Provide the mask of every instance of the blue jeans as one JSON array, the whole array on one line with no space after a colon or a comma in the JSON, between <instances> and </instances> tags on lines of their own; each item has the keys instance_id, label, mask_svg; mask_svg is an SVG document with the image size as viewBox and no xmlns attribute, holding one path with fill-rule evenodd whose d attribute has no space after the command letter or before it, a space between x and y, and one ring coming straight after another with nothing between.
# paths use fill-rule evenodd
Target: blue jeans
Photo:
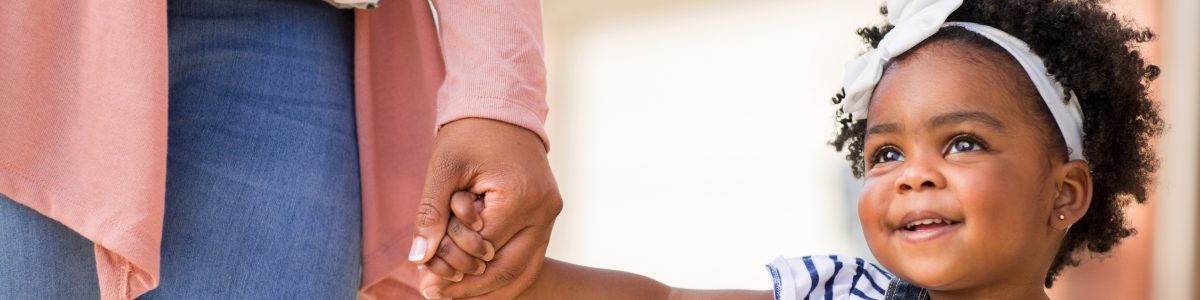
<instances>
[{"instance_id":1,"label":"blue jeans","mask_svg":"<svg viewBox=\"0 0 1200 300\"><path fill-rule=\"evenodd\" d=\"M320 0L168 0L169 74L169 126L165 212L160 286L140 299L354 299L360 279L361 241L361 200L353 95L353 17L350 11L338 10ZM98 295L91 243L60 225L8 200L0 200L0 258L0 299L94 299Z\"/></svg>"}]
</instances>

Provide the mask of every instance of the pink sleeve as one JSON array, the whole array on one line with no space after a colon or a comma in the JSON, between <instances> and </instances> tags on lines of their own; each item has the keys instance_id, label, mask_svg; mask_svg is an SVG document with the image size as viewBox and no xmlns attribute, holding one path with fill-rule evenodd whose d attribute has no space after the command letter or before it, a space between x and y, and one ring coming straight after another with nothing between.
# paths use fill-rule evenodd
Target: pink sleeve
<instances>
[{"instance_id":1,"label":"pink sleeve","mask_svg":"<svg viewBox=\"0 0 1200 300\"><path fill-rule=\"evenodd\" d=\"M446 77L438 95L438 111L436 120L438 127L458 119L476 117L506 122L531 130L537 134L548 149L549 143L544 128L548 108L545 100L546 88L540 0L515 0L505 1L483 0L434 0L440 22L440 33L446 71Z\"/></svg>"}]
</instances>

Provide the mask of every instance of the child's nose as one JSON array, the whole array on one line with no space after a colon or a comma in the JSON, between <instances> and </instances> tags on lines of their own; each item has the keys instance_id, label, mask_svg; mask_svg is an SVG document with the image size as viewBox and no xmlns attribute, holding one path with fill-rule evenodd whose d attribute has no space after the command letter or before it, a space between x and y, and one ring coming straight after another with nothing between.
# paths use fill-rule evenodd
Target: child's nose
<instances>
[{"instance_id":1,"label":"child's nose","mask_svg":"<svg viewBox=\"0 0 1200 300\"><path fill-rule=\"evenodd\" d=\"M896 193L902 193L912 191L921 191L927 189L939 189L945 187L946 180L943 174L936 168L927 164L922 164L918 163L914 164L910 161L909 165L897 179L896 184Z\"/></svg>"}]
</instances>

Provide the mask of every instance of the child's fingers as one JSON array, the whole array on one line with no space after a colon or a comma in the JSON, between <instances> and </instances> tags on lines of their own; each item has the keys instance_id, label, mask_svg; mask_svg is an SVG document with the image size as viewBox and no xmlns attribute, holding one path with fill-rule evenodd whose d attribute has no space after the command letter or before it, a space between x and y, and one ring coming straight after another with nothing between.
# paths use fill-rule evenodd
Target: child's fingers
<instances>
[{"instance_id":1,"label":"child's fingers","mask_svg":"<svg viewBox=\"0 0 1200 300\"><path fill-rule=\"evenodd\" d=\"M489 299L511 299L533 283L545 260L541 259L545 254L547 247L538 240L545 238L533 230L522 230L513 238L511 242L498 252L495 260L489 262L485 273L478 276L471 276L453 284L444 287L440 287L437 291L440 296L456 299L479 297Z\"/></svg>"},{"instance_id":2,"label":"child's fingers","mask_svg":"<svg viewBox=\"0 0 1200 300\"><path fill-rule=\"evenodd\" d=\"M448 238L443 238L442 243L439 247L436 256L447 263L457 271L462 273L475 275L482 274L485 269L485 262L465 252L460 248L455 245L455 242ZM478 234L473 231L468 232Z\"/></svg>"},{"instance_id":3,"label":"child's fingers","mask_svg":"<svg viewBox=\"0 0 1200 300\"><path fill-rule=\"evenodd\" d=\"M480 209L477 209L476 203L482 201L476 201L477 195L467 191L458 191L452 195L450 205L452 213L461 220L463 224L467 225L474 231L481 231L483 227L483 222L480 216Z\"/></svg>"},{"instance_id":4,"label":"child's fingers","mask_svg":"<svg viewBox=\"0 0 1200 300\"><path fill-rule=\"evenodd\" d=\"M486 267L483 257L489 260L495 256L495 250L491 243L484 240L476 228L482 229L483 223L479 215L481 208L474 194L460 190L452 195L450 203L452 214L447 225L446 234L440 242L435 255L425 266L428 273L441 279L456 282L461 281L465 274L482 274Z\"/></svg>"},{"instance_id":5,"label":"child's fingers","mask_svg":"<svg viewBox=\"0 0 1200 300\"><path fill-rule=\"evenodd\" d=\"M486 262L494 259L496 248L489 242L484 240L480 232L470 229L460 220L455 216L451 218L447 227L447 235L442 241L451 240L455 246L463 252L475 258L479 258ZM439 252L443 251L439 248Z\"/></svg>"},{"instance_id":6,"label":"child's fingers","mask_svg":"<svg viewBox=\"0 0 1200 300\"><path fill-rule=\"evenodd\" d=\"M442 299L446 297L440 293L440 290L453 283L427 271L419 271L420 277L418 288L426 299Z\"/></svg>"},{"instance_id":7,"label":"child's fingers","mask_svg":"<svg viewBox=\"0 0 1200 300\"><path fill-rule=\"evenodd\" d=\"M443 279L455 282L461 281L464 275L463 273L456 270L444 260L439 257L435 256L430 259L425 268L428 272L437 276Z\"/></svg>"}]
</instances>

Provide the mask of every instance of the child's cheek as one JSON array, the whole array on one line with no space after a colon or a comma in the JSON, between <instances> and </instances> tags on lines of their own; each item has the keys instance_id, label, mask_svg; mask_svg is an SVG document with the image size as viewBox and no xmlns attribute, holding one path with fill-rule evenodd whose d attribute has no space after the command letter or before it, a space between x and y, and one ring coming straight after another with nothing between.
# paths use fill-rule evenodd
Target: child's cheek
<instances>
[{"instance_id":1,"label":"child's cheek","mask_svg":"<svg viewBox=\"0 0 1200 300\"><path fill-rule=\"evenodd\" d=\"M891 194L890 192L891 182L884 178L868 178L864 183L864 187L858 203L859 217L866 238L869 244L882 241L884 240L889 232L886 223L887 208L890 203Z\"/></svg>"}]
</instances>

